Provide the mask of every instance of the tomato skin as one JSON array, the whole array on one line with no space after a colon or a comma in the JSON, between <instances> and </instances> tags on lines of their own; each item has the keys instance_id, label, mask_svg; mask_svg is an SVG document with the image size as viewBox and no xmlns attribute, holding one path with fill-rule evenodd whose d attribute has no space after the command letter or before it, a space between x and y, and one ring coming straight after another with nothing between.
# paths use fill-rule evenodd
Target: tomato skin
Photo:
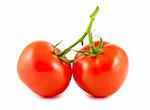
<instances>
[{"instance_id":1,"label":"tomato skin","mask_svg":"<svg viewBox=\"0 0 150 110\"><path fill-rule=\"evenodd\" d=\"M77 61L73 63L73 75L76 82L79 86L81 88L88 93L95 97L105 97L110 95L117 91L120 88L124 81L126 77L128 70L128 58L124 50L117 46L109 43L108 42L104 42L103 47L104 53L97 55L99 56L94 57L88 56L81 53L78 53L75 58L76 60ZM89 50L89 45L88 45L84 47L83 46L82 50ZM97 41L93 43L95 44L96 47L99 43L98 41Z\"/></svg>"},{"instance_id":2,"label":"tomato skin","mask_svg":"<svg viewBox=\"0 0 150 110\"><path fill-rule=\"evenodd\" d=\"M21 80L34 92L38 94L43 97L53 97L63 92L68 86L71 79L72 74L71 65L63 62L55 56L53 51L53 47L50 43L43 41L36 41L27 46L23 51L19 59L17 68L18 70L18 74Z\"/></svg>"}]
</instances>

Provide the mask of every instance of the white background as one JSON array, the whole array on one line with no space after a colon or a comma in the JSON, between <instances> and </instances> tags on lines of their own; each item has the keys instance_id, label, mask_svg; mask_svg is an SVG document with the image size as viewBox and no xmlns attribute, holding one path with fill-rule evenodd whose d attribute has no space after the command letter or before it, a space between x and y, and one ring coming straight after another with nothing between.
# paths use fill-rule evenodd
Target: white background
<instances>
[{"instance_id":1,"label":"white background","mask_svg":"<svg viewBox=\"0 0 150 110\"><path fill-rule=\"evenodd\" d=\"M0 110L146 110L150 109L150 45L149 41L150 35L150 5L149 0L0 0ZM24 47L33 41L39 40L43 40L48 41L54 44L58 43L59 41L63 39L62 43L59 47L63 49L71 44L79 38L85 30L89 22L89 17L90 13L94 10L97 5L100 5L101 11L98 15L93 26L93 32L95 35L99 35L105 40L116 44L122 47L128 54L130 63L128 76L124 84L118 92L111 96L107 98L101 99L95 99L88 96L77 86L73 80L71 82L69 86L65 92L59 96L51 99L44 99L39 97L29 90L19 79L17 75L16 67L19 56ZM67 55L71 58L76 54L73 52ZM81 45L79 45L74 49L79 49Z\"/></svg>"}]
</instances>

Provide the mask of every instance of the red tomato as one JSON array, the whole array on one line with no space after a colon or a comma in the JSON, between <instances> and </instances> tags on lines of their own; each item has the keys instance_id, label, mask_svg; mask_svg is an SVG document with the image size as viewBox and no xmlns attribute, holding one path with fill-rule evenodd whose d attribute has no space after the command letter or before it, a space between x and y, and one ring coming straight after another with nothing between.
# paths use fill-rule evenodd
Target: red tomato
<instances>
[{"instance_id":1,"label":"red tomato","mask_svg":"<svg viewBox=\"0 0 150 110\"><path fill-rule=\"evenodd\" d=\"M81 53L78 53L75 58L77 59L76 62L73 63L73 75L76 82L80 87L81 88L88 93L96 97L105 97L110 95L117 91L120 87L124 81L126 77L128 69L128 59L126 54L124 51L124 50L117 46L109 43L108 42L104 42L103 47L104 53L97 55L96 57L92 57ZM89 50L89 45L87 46L86 46L81 50ZM96 47L98 46L99 42L97 41L98 42L94 42L94 43Z\"/></svg>"},{"instance_id":2,"label":"red tomato","mask_svg":"<svg viewBox=\"0 0 150 110\"><path fill-rule=\"evenodd\" d=\"M57 95L61 93L66 89L69 84L72 75L71 71L71 67L70 64L65 63L58 58L56 57L58 56L54 55L53 49L53 45L52 45L47 42L41 41L36 41L38 42L34 42L27 46L23 51L20 57L18 64L18 73L21 80L33 91L41 96L46 97L52 97Z\"/></svg>"}]
</instances>

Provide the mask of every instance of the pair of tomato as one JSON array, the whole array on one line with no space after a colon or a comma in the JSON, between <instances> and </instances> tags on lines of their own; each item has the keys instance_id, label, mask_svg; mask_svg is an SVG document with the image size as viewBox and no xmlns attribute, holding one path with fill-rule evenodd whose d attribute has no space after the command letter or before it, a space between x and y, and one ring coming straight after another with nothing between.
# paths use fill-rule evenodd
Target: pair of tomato
<instances>
[{"instance_id":1,"label":"pair of tomato","mask_svg":"<svg viewBox=\"0 0 150 110\"><path fill-rule=\"evenodd\" d=\"M75 62L73 62L73 67L69 64L64 62L60 59L54 54L54 46L51 44L47 42L42 41L38 41L32 43L25 48L22 53L19 59L18 64L18 73L21 80L34 92L38 94L43 97L53 97L63 92L68 86L71 79L72 73L76 82L79 86L81 88L88 93L96 97L104 97L108 96L112 94L120 88L126 77L128 69L128 59L126 54L124 50L121 48L113 44L106 42L103 43L103 47L104 52L96 56L91 56L80 53L78 53L75 57ZM88 44L87 46L83 47L82 50L89 50L90 48ZM98 46L99 42L97 41L98 42L94 42L95 47Z\"/></svg>"}]
</instances>

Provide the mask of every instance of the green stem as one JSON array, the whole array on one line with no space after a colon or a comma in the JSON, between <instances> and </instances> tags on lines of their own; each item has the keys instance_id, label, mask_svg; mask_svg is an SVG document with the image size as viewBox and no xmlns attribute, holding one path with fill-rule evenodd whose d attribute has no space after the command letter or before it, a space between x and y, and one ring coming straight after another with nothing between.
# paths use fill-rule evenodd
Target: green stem
<instances>
[{"instance_id":1,"label":"green stem","mask_svg":"<svg viewBox=\"0 0 150 110\"><path fill-rule=\"evenodd\" d=\"M87 33L85 32L80 39L79 39L73 44L67 48L61 53L56 56L61 57L67 54L72 48L78 44L79 43L84 41L82 40L86 37Z\"/></svg>"},{"instance_id":2,"label":"green stem","mask_svg":"<svg viewBox=\"0 0 150 110\"><path fill-rule=\"evenodd\" d=\"M99 11L99 7L97 6L95 10L91 15L91 17L90 15L91 21L89 25L90 25L88 30L87 31L89 42L90 47L93 53L95 54L96 52L96 50L92 39L91 28L96 16Z\"/></svg>"},{"instance_id":3,"label":"green stem","mask_svg":"<svg viewBox=\"0 0 150 110\"><path fill-rule=\"evenodd\" d=\"M99 7L97 6L93 13L91 14L90 19L91 19L89 24L86 30L82 36L73 44L67 48L61 53L56 56L61 57L62 57L68 53L72 48L78 44L78 43L83 42L83 41L87 34L90 36L89 37L90 48L91 46L95 51L94 46L92 39L92 38L93 37L88 34L91 34L91 29L96 16L99 11Z\"/></svg>"}]
</instances>

